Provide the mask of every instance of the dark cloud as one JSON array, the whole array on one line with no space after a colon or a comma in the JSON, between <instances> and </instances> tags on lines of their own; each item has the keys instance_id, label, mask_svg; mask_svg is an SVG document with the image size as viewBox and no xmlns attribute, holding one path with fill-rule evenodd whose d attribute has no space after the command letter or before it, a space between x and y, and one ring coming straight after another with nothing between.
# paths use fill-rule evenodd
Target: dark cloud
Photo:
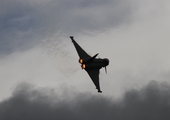
<instances>
[{"instance_id":1,"label":"dark cloud","mask_svg":"<svg viewBox=\"0 0 170 120\"><path fill-rule=\"evenodd\" d=\"M56 0L42 1L36 1L32 0L28 1L16 0L6 0L4 1L0 1L0 34L1 38L0 43L0 55L4 52L7 53L11 52L15 49L22 48L26 48L36 44L38 40L40 40L45 37L46 38L54 34L59 33L68 35L78 33L85 31L100 31L119 26L120 25L128 23L132 17L132 8L131 3L125 0L120 2L119 0L104 0L106 1L98 0L92 0L94 1L86 0L88 1L80 0L62 0L54 1Z\"/></svg>"},{"instance_id":2,"label":"dark cloud","mask_svg":"<svg viewBox=\"0 0 170 120\"><path fill-rule=\"evenodd\" d=\"M0 105L0 119L3 120L22 120L20 119L29 120L33 119L40 120L51 120L62 119L87 120L92 120L96 119L101 120L105 119L109 120L113 119L118 120L126 120L124 119L133 120L161 120L159 119L166 120L170 120L170 86L165 83L159 83L155 81L151 81L146 87L144 87L140 90L130 90L124 94L122 98L118 100L114 100L108 97L105 97L100 94L96 93L96 95L92 95L89 93L80 94L69 90L67 92L66 89L62 95L53 91L55 90L45 89L38 89L28 84L22 84L18 86L14 93L12 97L8 99L1 102Z\"/></svg>"}]
</instances>

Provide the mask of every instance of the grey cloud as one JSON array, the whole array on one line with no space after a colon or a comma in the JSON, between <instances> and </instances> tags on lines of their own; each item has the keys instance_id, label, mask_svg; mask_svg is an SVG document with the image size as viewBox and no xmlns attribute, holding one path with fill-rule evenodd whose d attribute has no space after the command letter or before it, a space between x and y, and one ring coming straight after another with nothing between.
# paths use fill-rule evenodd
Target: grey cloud
<instances>
[{"instance_id":1,"label":"grey cloud","mask_svg":"<svg viewBox=\"0 0 170 120\"><path fill-rule=\"evenodd\" d=\"M151 81L147 86L142 88L141 90L137 90L133 89L126 92L122 98L118 100L114 100L108 97L105 97L96 93L96 95L92 95L89 93L82 93L82 94L75 92L71 92L65 91L62 95L57 93L52 90L48 89L42 90L44 89L38 89L27 84L23 84L18 86L11 98L5 100L0 103L0 119L3 120L12 120L10 119L16 120L21 119L28 120L33 119L40 120L72 119L78 120L80 119L84 120L87 119L91 120L96 119L101 120L105 119L109 120L113 119L118 120L122 120L126 119L131 120L137 120L135 119L142 120L146 119L149 120L169 120L170 118L170 86L165 83L159 83L155 81Z\"/></svg>"},{"instance_id":2,"label":"grey cloud","mask_svg":"<svg viewBox=\"0 0 170 120\"><path fill-rule=\"evenodd\" d=\"M131 19L133 14L132 11L131 3L125 0L120 2L121 1L115 0L114 1L108 0L104 1L100 0L99 1L95 0L92 1L88 0L87 1L81 0L72 0L74 1L66 0L60 0L56 1L52 0L41 2L37 2L33 0L28 1L14 0L7 0L5 1L0 1L0 34L1 38L0 43L0 48L1 54L4 52L11 52L16 49L21 48L26 48L36 44L38 40L40 40L45 37L49 38L48 37L57 33L68 34L72 34L79 33L85 31L100 31L105 30L109 28L113 28L123 24L128 23Z\"/></svg>"}]
</instances>

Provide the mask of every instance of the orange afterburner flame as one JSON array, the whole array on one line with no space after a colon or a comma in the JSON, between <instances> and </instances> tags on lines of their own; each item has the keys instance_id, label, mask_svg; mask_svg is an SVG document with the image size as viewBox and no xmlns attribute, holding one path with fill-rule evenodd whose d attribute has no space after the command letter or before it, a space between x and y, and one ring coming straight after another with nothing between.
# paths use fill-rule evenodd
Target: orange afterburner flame
<instances>
[{"instance_id":1,"label":"orange afterburner flame","mask_svg":"<svg viewBox=\"0 0 170 120\"><path fill-rule=\"evenodd\" d=\"M81 63L83 63L83 59L79 59L79 63L83 64Z\"/></svg>"},{"instance_id":2,"label":"orange afterburner flame","mask_svg":"<svg viewBox=\"0 0 170 120\"><path fill-rule=\"evenodd\" d=\"M85 69L87 67L85 66L87 65L83 64L81 65L82 69Z\"/></svg>"}]
</instances>

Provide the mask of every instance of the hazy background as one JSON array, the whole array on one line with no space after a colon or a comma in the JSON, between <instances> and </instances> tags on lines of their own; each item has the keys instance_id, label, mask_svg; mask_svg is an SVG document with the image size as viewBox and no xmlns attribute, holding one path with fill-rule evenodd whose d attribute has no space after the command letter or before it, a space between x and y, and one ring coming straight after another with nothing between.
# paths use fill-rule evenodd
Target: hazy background
<instances>
[{"instance_id":1,"label":"hazy background","mask_svg":"<svg viewBox=\"0 0 170 120\"><path fill-rule=\"evenodd\" d=\"M148 109L148 105L152 101L156 99L157 102L150 107L151 112L155 105L158 110L150 116L152 117L158 113L168 119L169 115L163 115L160 111L164 108L167 114L170 109L168 100L170 95L169 93L170 51L170 23L170 2L167 0L145 0L141 1L127 0L91 0L56 0L2 0L0 3L0 91L0 109L3 113L0 118L7 120L11 118L4 118L10 111L17 106L13 106L13 100L21 106L28 105L33 105L31 109L27 107L26 111L37 108L35 111L40 109L44 109L50 113L59 110L67 111L73 118L86 119L86 113L79 116L74 116L80 113L72 113L73 109L80 110L81 113L92 108L82 109L88 104L95 104L94 111L99 104L105 104L113 107L104 107L108 112L117 111L118 113L106 115L110 119L116 117L122 119L118 114L125 114L130 116L131 113L125 113L118 111L127 108L121 105L134 106L133 111L140 108L142 110L137 112L142 114L140 115L148 116L143 113L144 109ZM110 62L107 75L103 68L100 72L100 83L103 94L98 94L92 82L86 72L82 70L78 62L78 56L72 43L69 36L74 35L76 41L92 56L98 53L100 58L109 58ZM70 99L75 102L80 101L77 106L69 106L73 102L68 102ZM43 100L34 108L34 105L41 100ZM59 117L52 114L52 119ZM50 104L54 104L54 109L52 109ZM94 114L100 116L100 111ZM134 105L135 100L139 106ZM155 116L154 120L160 118ZM22 105L19 100L25 103ZM94 103L89 102L94 99ZM10 105L10 109L5 105ZM57 104L62 104L59 108ZM130 100L136 96L136 99ZM134 101L129 104L128 101ZM103 105L98 107L102 109ZM23 114L17 118L21 118ZM140 107L144 105L143 109ZM55 103L57 101L60 103Z\"/></svg>"}]
</instances>

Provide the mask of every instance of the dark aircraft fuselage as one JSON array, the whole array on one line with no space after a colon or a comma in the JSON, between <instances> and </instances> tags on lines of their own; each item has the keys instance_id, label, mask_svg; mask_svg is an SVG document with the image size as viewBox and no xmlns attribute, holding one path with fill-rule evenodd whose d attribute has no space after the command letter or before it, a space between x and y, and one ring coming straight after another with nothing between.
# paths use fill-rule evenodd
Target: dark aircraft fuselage
<instances>
[{"instance_id":1,"label":"dark aircraft fuselage","mask_svg":"<svg viewBox=\"0 0 170 120\"><path fill-rule=\"evenodd\" d=\"M95 57L99 54L97 54L92 57L85 52L76 41L75 41L73 36L70 36L71 39L74 45L79 56L79 63L81 64L81 68L85 70L86 70L86 71L89 75L93 82L96 87L97 90L98 88L98 92L102 93L101 92L103 91L100 90L99 77L99 70L103 67L105 67L106 74L107 72L106 66L110 65L109 64L109 60L107 58L101 59L102 58L97 58Z\"/></svg>"},{"instance_id":2,"label":"dark aircraft fuselage","mask_svg":"<svg viewBox=\"0 0 170 120\"><path fill-rule=\"evenodd\" d=\"M109 60L107 58L101 59L100 58L98 59L95 58L95 59L89 62L88 63L88 59L86 63L86 61L83 62L81 58L79 61L79 62L81 65L82 69L88 70L93 69L102 69L100 68L105 67L109 65Z\"/></svg>"}]
</instances>

